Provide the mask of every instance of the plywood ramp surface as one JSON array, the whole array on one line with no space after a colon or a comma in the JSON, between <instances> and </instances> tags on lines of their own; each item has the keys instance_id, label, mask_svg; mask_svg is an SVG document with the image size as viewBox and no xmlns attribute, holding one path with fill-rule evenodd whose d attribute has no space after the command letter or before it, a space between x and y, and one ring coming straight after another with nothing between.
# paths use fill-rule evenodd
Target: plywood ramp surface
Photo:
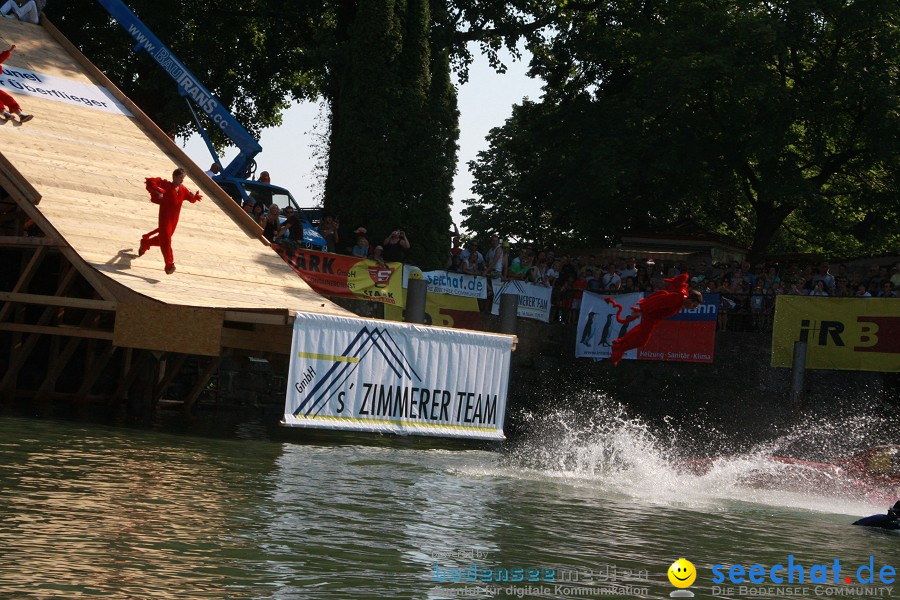
<instances>
[{"instance_id":1,"label":"plywood ramp surface","mask_svg":"<svg viewBox=\"0 0 900 600\"><path fill-rule=\"evenodd\" d=\"M34 119L28 123L0 122L0 153L41 196L36 208L55 233L98 273L147 298L176 305L243 310L294 311L352 315L310 289L260 238L260 230L185 154L139 112L131 116L58 101L38 95L11 94ZM3 66L6 70L24 69L84 85L99 86L120 94L102 75L95 74L63 40L55 39L52 24L34 25L0 17L0 45L3 50L16 43L17 48ZM189 170L185 185L192 190L200 189L205 198L196 204L184 203L173 243L177 272L167 277L159 248L152 248L142 257L136 256L141 235L157 227L157 206L151 203L143 184L146 177L170 178L173 169L180 166ZM168 77L160 68L159 77Z\"/></svg>"}]
</instances>

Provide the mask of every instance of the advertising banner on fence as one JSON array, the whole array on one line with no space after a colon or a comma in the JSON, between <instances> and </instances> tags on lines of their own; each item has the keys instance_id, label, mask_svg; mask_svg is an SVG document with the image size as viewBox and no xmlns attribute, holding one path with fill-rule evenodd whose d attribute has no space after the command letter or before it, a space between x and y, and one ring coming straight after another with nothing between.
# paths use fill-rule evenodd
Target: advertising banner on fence
<instances>
[{"instance_id":1,"label":"advertising banner on fence","mask_svg":"<svg viewBox=\"0 0 900 600\"><path fill-rule=\"evenodd\" d=\"M635 325L640 321L635 321L629 324L619 324L615 318L615 308L604 300L605 296L589 292L585 292L582 297L581 305L576 333L576 346L575 353L576 357L593 358L597 360L609 358L611 351L611 345L613 340L623 336L631 326ZM623 317L627 316L630 312L629 308L640 300L642 293L633 293L629 294L619 294L614 297L623 307ZM636 355L636 349L624 353L624 359L634 359Z\"/></svg>"},{"instance_id":2,"label":"advertising banner on fence","mask_svg":"<svg viewBox=\"0 0 900 600\"><path fill-rule=\"evenodd\" d=\"M377 301L382 303L403 306L401 263L387 263L383 265L371 260L362 260L356 257L301 249L291 250L273 244L273 249L317 292L324 295Z\"/></svg>"},{"instance_id":3,"label":"advertising banner on fence","mask_svg":"<svg viewBox=\"0 0 900 600\"><path fill-rule=\"evenodd\" d=\"M437 326L463 329L478 330L482 329L481 315L477 299L475 298L428 292L426 296L426 324ZM396 321L403 321L405 317L403 308L399 306L386 304L384 308L385 319ZM402 293L406 294L405 288Z\"/></svg>"},{"instance_id":4,"label":"advertising banner on fence","mask_svg":"<svg viewBox=\"0 0 900 600\"><path fill-rule=\"evenodd\" d=\"M492 314L499 315L500 300L501 294L517 294L519 298L517 313L519 317L531 318L549 323L550 312L551 288L532 284L520 281L510 281L504 282L499 279L492 279L494 293L492 305Z\"/></svg>"},{"instance_id":5,"label":"advertising banner on fence","mask_svg":"<svg viewBox=\"0 0 900 600\"><path fill-rule=\"evenodd\" d=\"M458 296L483 299L487 299L487 278L439 270L435 271L422 272L422 277L428 281L428 292ZM412 265L405 265L403 275L403 287L407 289L410 270L419 270Z\"/></svg>"},{"instance_id":6,"label":"advertising banner on fence","mask_svg":"<svg viewBox=\"0 0 900 600\"><path fill-rule=\"evenodd\" d=\"M514 337L334 316L297 313L295 320L284 420L286 426L453 437L503 440L510 358Z\"/></svg>"},{"instance_id":7,"label":"advertising banner on fence","mask_svg":"<svg viewBox=\"0 0 900 600\"><path fill-rule=\"evenodd\" d=\"M794 341L807 341L807 368L900 372L900 300L885 298L836 298L783 295L777 296L772 341L772 367L791 367Z\"/></svg>"},{"instance_id":8,"label":"advertising banner on fence","mask_svg":"<svg viewBox=\"0 0 900 600\"><path fill-rule=\"evenodd\" d=\"M634 360L653 360L712 363L714 358L715 334L720 299L719 294L704 294L704 302L694 310L681 310L678 314L659 322L645 347L628 350L622 358ZM622 325L616 321L614 308L605 302L605 296L585 291L583 296L576 335L576 356L601 360L610 357L612 340L626 335L627 330L640 324L640 319ZM622 317L631 314L630 307L637 304L645 293L615 294L614 299L624 307Z\"/></svg>"}]
</instances>

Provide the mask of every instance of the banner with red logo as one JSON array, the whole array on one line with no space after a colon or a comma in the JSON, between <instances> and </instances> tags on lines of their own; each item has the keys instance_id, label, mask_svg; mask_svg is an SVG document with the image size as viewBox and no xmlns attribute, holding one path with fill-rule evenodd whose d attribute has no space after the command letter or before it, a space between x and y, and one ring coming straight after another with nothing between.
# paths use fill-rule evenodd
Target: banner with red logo
<instances>
[{"instance_id":1,"label":"banner with red logo","mask_svg":"<svg viewBox=\"0 0 900 600\"><path fill-rule=\"evenodd\" d=\"M852 298L836 298L787 295L777 297L772 342L772 367L788 367L792 366L794 342L801 341L807 342L806 367L814 369L834 369L885 372L900 372L900 299L868 297Z\"/></svg>"},{"instance_id":2,"label":"banner with red logo","mask_svg":"<svg viewBox=\"0 0 900 600\"><path fill-rule=\"evenodd\" d=\"M289 249L273 244L272 248L317 292L323 295L371 300L401 307L406 306L402 288L402 263L389 263L381 264L372 260L361 259L357 257L312 251L305 249Z\"/></svg>"}]
</instances>

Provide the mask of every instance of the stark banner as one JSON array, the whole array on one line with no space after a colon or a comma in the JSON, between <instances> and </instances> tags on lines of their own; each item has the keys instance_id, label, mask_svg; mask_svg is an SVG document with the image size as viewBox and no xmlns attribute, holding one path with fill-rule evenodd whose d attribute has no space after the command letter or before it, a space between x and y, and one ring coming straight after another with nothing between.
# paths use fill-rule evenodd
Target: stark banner
<instances>
[{"instance_id":1,"label":"stark banner","mask_svg":"<svg viewBox=\"0 0 900 600\"><path fill-rule=\"evenodd\" d=\"M297 313L295 320L284 420L286 426L482 439L505 439L503 431L506 407L510 358L514 337L379 321Z\"/></svg>"},{"instance_id":2,"label":"stark banner","mask_svg":"<svg viewBox=\"0 0 900 600\"><path fill-rule=\"evenodd\" d=\"M796 341L807 341L807 368L874 371L885 372L900 372L900 300L891 298L833 298L784 295L777 297L772 342L772 367L788 367L792 365L793 348Z\"/></svg>"},{"instance_id":3,"label":"stark banner","mask_svg":"<svg viewBox=\"0 0 900 600\"><path fill-rule=\"evenodd\" d=\"M273 244L272 248L318 293L329 296L371 300L393 305L404 306L402 290L402 263L391 263L381 264L375 261L350 256L319 252L303 249L289 249Z\"/></svg>"},{"instance_id":4,"label":"stark banner","mask_svg":"<svg viewBox=\"0 0 900 600\"><path fill-rule=\"evenodd\" d=\"M720 298L718 294L704 294L703 304L692 310L681 310L678 314L659 322L645 347L628 350L622 358L634 360L653 360L712 363L714 359L715 334ZM585 291L582 300L576 336L576 356L602 360L610 357L612 341L625 335L629 329L640 323L640 319L624 324L618 322L615 317L615 309L604 300L607 296ZM624 307L622 318L630 314L629 307L636 305L645 294L631 293L611 296Z\"/></svg>"}]
</instances>

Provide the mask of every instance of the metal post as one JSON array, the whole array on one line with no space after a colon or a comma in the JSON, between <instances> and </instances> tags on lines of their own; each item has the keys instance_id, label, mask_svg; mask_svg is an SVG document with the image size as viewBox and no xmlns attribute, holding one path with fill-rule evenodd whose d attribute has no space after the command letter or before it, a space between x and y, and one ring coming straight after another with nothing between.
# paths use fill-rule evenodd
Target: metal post
<instances>
[{"instance_id":1,"label":"metal post","mask_svg":"<svg viewBox=\"0 0 900 600\"><path fill-rule=\"evenodd\" d=\"M517 325L517 310L519 302L519 296L516 294L507 294L501 294L500 303L500 332L505 334L516 335Z\"/></svg>"},{"instance_id":2,"label":"metal post","mask_svg":"<svg viewBox=\"0 0 900 600\"><path fill-rule=\"evenodd\" d=\"M407 304L405 314L405 322L423 324L425 323L427 287L429 285L425 279L414 279L410 278L408 283L407 294Z\"/></svg>"},{"instance_id":3,"label":"metal post","mask_svg":"<svg viewBox=\"0 0 900 600\"><path fill-rule=\"evenodd\" d=\"M804 384L807 349L807 342L803 341L796 341L794 347L792 369L792 381L791 396L792 400L796 401L802 396Z\"/></svg>"}]
</instances>

